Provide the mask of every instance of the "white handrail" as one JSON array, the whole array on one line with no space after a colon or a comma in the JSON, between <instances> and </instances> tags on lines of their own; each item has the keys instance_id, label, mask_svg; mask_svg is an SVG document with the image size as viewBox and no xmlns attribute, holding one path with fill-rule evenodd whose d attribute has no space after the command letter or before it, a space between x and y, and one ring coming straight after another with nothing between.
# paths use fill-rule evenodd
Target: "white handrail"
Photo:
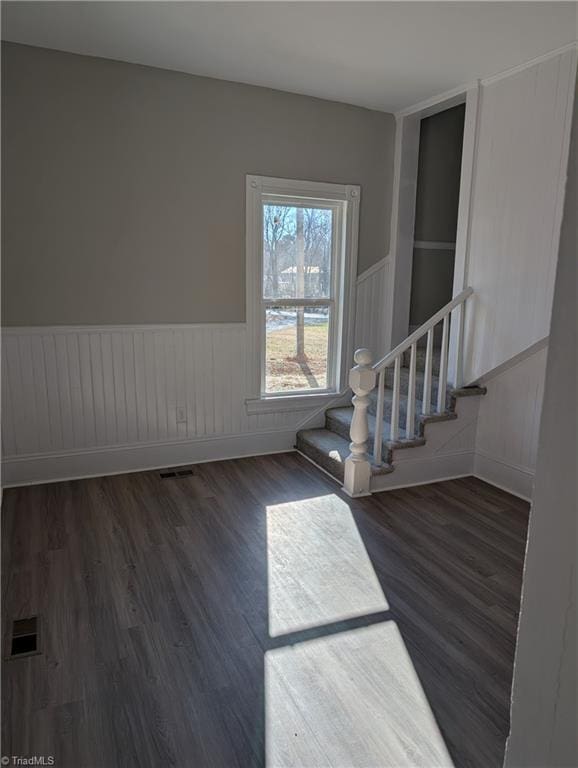
<instances>
[{"instance_id":1,"label":"white handrail","mask_svg":"<svg viewBox=\"0 0 578 768\"><path fill-rule=\"evenodd\" d=\"M373 370L378 372L392 364L397 357L408 349L414 343L420 340L425 333L431 329L447 315L466 300L473 292L473 288L468 287L443 307L427 321L390 352L372 366Z\"/></svg>"}]
</instances>

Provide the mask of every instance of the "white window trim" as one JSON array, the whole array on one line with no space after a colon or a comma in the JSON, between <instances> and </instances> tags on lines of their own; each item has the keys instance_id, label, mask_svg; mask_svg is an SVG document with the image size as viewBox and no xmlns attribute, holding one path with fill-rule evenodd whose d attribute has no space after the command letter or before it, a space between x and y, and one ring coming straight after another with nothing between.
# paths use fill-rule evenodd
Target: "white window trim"
<instances>
[{"instance_id":1,"label":"white window trim","mask_svg":"<svg viewBox=\"0 0 578 768\"><path fill-rule=\"evenodd\" d=\"M248 352L247 366L248 396L246 400L248 413L300 410L317 407L325 401L329 401L346 391L348 374L353 358L354 330L360 191L360 186L293 180L251 175L246 176L246 316ZM308 392L275 393L265 394L262 380L264 341L261 312L262 284L262 199L271 195L283 195L290 201L290 197L311 198L317 202L324 199L331 203L345 203L343 220L344 230L341 245L341 276L339 318L333 319L340 324L337 333L337 349L329 354L333 356L335 388ZM316 302L307 300L308 304Z\"/></svg>"}]
</instances>

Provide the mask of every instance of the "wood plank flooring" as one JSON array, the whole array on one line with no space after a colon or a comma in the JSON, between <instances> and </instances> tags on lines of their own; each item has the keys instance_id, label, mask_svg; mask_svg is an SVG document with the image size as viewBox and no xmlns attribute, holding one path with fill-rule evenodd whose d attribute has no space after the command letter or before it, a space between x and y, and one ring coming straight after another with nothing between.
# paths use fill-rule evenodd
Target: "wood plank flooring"
<instances>
[{"instance_id":1,"label":"wood plank flooring","mask_svg":"<svg viewBox=\"0 0 578 768\"><path fill-rule=\"evenodd\" d=\"M4 656L13 620L39 614L43 625L42 654L3 662L2 754L54 756L56 767L284 768L388 768L392 766L501 766L509 719L509 698L529 505L476 479L464 479L350 500L331 481L296 453L196 465L192 477L162 479L151 472L8 490L4 491L2 576Z\"/></svg>"}]
</instances>

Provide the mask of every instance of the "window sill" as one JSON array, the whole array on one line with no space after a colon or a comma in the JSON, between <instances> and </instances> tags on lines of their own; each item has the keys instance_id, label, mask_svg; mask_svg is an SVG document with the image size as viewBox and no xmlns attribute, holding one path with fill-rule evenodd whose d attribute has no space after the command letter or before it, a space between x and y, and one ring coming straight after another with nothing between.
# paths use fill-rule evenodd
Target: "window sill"
<instances>
[{"instance_id":1,"label":"window sill","mask_svg":"<svg viewBox=\"0 0 578 768\"><path fill-rule=\"evenodd\" d=\"M275 413L305 411L328 404L342 397L347 390L340 392L336 391L327 393L272 396L257 398L246 399L245 402L247 414L252 415L266 413Z\"/></svg>"}]
</instances>

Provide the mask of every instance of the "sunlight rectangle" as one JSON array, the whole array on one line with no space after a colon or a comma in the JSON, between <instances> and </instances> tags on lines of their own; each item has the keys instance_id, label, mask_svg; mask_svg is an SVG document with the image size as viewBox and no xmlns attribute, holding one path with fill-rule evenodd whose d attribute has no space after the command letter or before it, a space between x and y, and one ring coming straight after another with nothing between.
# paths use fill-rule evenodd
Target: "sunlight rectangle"
<instances>
[{"instance_id":1,"label":"sunlight rectangle","mask_svg":"<svg viewBox=\"0 0 578 768\"><path fill-rule=\"evenodd\" d=\"M266 767L273 768L296 766L346 766L352 768L371 766L394 766L401 768L420 766L451 768L453 763L395 621L389 621L268 651L265 662Z\"/></svg>"},{"instance_id":2,"label":"sunlight rectangle","mask_svg":"<svg viewBox=\"0 0 578 768\"><path fill-rule=\"evenodd\" d=\"M355 617L388 610L388 605L347 503L334 494L267 507L268 597L270 635L274 637Z\"/></svg>"}]
</instances>

